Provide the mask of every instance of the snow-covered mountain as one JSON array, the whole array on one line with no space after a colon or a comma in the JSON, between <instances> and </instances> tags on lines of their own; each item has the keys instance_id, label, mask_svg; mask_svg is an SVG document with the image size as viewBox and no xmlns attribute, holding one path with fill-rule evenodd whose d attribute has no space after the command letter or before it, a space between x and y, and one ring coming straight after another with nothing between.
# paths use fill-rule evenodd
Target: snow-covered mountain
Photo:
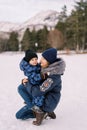
<instances>
[{"instance_id":1,"label":"snow-covered mountain","mask_svg":"<svg viewBox=\"0 0 87 130\"><path fill-rule=\"evenodd\" d=\"M4 39L4 38L8 39L10 34L10 32L15 31L16 31L16 30L19 26L19 24L12 23L8 22L0 22L0 38Z\"/></svg>"},{"instance_id":2,"label":"snow-covered mountain","mask_svg":"<svg viewBox=\"0 0 87 130\"><path fill-rule=\"evenodd\" d=\"M53 27L57 24L58 20L59 13L57 11L49 10L48 11L44 11L39 13L38 14L27 21L19 26L19 29L22 29L28 27L35 27L37 31L39 28L37 28L38 27L40 27L46 25L48 27Z\"/></svg>"},{"instance_id":3,"label":"snow-covered mountain","mask_svg":"<svg viewBox=\"0 0 87 130\"><path fill-rule=\"evenodd\" d=\"M1 35L2 34L2 32L7 34L8 33L12 32L13 31L17 31L19 34L20 35L24 34L22 33L27 29L25 28L29 28L32 32L33 29L37 30L41 29L45 26L47 26L48 29L52 28L50 29L54 28L58 21L58 19L59 13L57 11L51 10L47 10L49 11L43 11L39 13L35 16L31 18L27 21L21 24L17 23L4 22L0 22L0 33ZM0 35L0 37L2 36Z\"/></svg>"},{"instance_id":4,"label":"snow-covered mountain","mask_svg":"<svg viewBox=\"0 0 87 130\"><path fill-rule=\"evenodd\" d=\"M0 32L11 32L15 30L19 27L19 24L12 23L8 22L0 22Z\"/></svg>"}]
</instances>

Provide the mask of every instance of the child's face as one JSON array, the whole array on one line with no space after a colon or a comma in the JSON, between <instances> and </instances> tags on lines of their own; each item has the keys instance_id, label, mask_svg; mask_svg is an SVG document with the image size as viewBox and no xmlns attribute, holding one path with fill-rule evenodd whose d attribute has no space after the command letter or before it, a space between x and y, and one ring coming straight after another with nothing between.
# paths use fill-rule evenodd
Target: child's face
<instances>
[{"instance_id":1,"label":"child's face","mask_svg":"<svg viewBox=\"0 0 87 130\"><path fill-rule=\"evenodd\" d=\"M32 58L29 62L30 65L36 66L38 62L38 58L34 57L36 58Z\"/></svg>"},{"instance_id":2,"label":"child's face","mask_svg":"<svg viewBox=\"0 0 87 130\"><path fill-rule=\"evenodd\" d=\"M43 58L45 57L41 57L40 64L41 62L41 67L44 68L48 67L49 65L49 64L46 59Z\"/></svg>"}]
</instances>

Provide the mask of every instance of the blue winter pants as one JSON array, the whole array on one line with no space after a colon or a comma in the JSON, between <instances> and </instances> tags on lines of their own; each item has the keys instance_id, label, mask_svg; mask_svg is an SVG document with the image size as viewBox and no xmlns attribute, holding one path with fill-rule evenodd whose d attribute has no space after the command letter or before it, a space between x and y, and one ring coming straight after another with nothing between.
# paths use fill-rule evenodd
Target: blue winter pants
<instances>
[{"instance_id":1,"label":"blue winter pants","mask_svg":"<svg viewBox=\"0 0 87 130\"><path fill-rule=\"evenodd\" d=\"M31 118L35 118L34 114L33 114L32 110L29 109L27 105L26 105L20 109L16 114L16 118L19 119L25 120Z\"/></svg>"},{"instance_id":2,"label":"blue winter pants","mask_svg":"<svg viewBox=\"0 0 87 130\"><path fill-rule=\"evenodd\" d=\"M32 102L32 97L27 91L25 86L21 84L18 88L18 91L22 98L23 98L27 105L26 105L19 110L16 114L16 118L19 119L23 119L24 120L30 118L34 118L34 117L33 113L31 109L33 105Z\"/></svg>"}]
</instances>

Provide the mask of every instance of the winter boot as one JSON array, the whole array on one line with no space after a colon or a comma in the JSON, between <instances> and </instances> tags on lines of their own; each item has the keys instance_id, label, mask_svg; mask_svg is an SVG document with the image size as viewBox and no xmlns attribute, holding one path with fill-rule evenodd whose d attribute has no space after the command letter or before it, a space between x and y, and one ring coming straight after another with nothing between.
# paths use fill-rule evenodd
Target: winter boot
<instances>
[{"instance_id":1,"label":"winter boot","mask_svg":"<svg viewBox=\"0 0 87 130\"><path fill-rule=\"evenodd\" d=\"M46 118L44 117L48 114L44 112L37 113L39 112L35 112L36 114L36 121L33 121L33 124L38 126L41 125L41 124L43 120L44 119Z\"/></svg>"},{"instance_id":2,"label":"winter boot","mask_svg":"<svg viewBox=\"0 0 87 130\"><path fill-rule=\"evenodd\" d=\"M51 119L56 119L56 114L53 112L49 112L48 115Z\"/></svg>"},{"instance_id":3,"label":"winter boot","mask_svg":"<svg viewBox=\"0 0 87 130\"><path fill-rule=\"evenodd\" d=\"M33 121L33 124L38 126L42 123L43 119L45 119L48 114L47 113L42 111L39 107L35 107L35 105L32 109L35 114L36 118L36 121Z\"/></svg>"}]
</instances>

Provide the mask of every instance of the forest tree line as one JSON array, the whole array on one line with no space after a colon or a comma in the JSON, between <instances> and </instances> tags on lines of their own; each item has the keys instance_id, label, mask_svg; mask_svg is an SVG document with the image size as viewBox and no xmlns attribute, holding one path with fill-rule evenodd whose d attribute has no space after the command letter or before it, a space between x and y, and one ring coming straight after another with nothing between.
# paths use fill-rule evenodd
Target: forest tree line
<instances>
[{"instance_id":1,"label":"forest tree line","mask_svg":"<svg viewBox=\"0 0 87 130\"><path fill-rule=\"evenodd\" d=\"M9 39L0 39L0 52L5 51L24 51L27 49L32 49L35 51L39 51L39 52L44 50L50 47L55 47L55 48L64 50L67 49L72 50L76 50L76 51L80 50L84 51L87 50L87 0L80 0L79 2L75 2L75 4L73 10L72 10L70 15L67 15L67 7L65 4L62 9L60 13L58 22L53 30L48 31L46 26L44 26L44 28L37 31L33 30L32 32L27 28L24 33L22 40L19 43L18 37L18 33L16 32L11 32Z\"/></svg>"}]
</instances>

